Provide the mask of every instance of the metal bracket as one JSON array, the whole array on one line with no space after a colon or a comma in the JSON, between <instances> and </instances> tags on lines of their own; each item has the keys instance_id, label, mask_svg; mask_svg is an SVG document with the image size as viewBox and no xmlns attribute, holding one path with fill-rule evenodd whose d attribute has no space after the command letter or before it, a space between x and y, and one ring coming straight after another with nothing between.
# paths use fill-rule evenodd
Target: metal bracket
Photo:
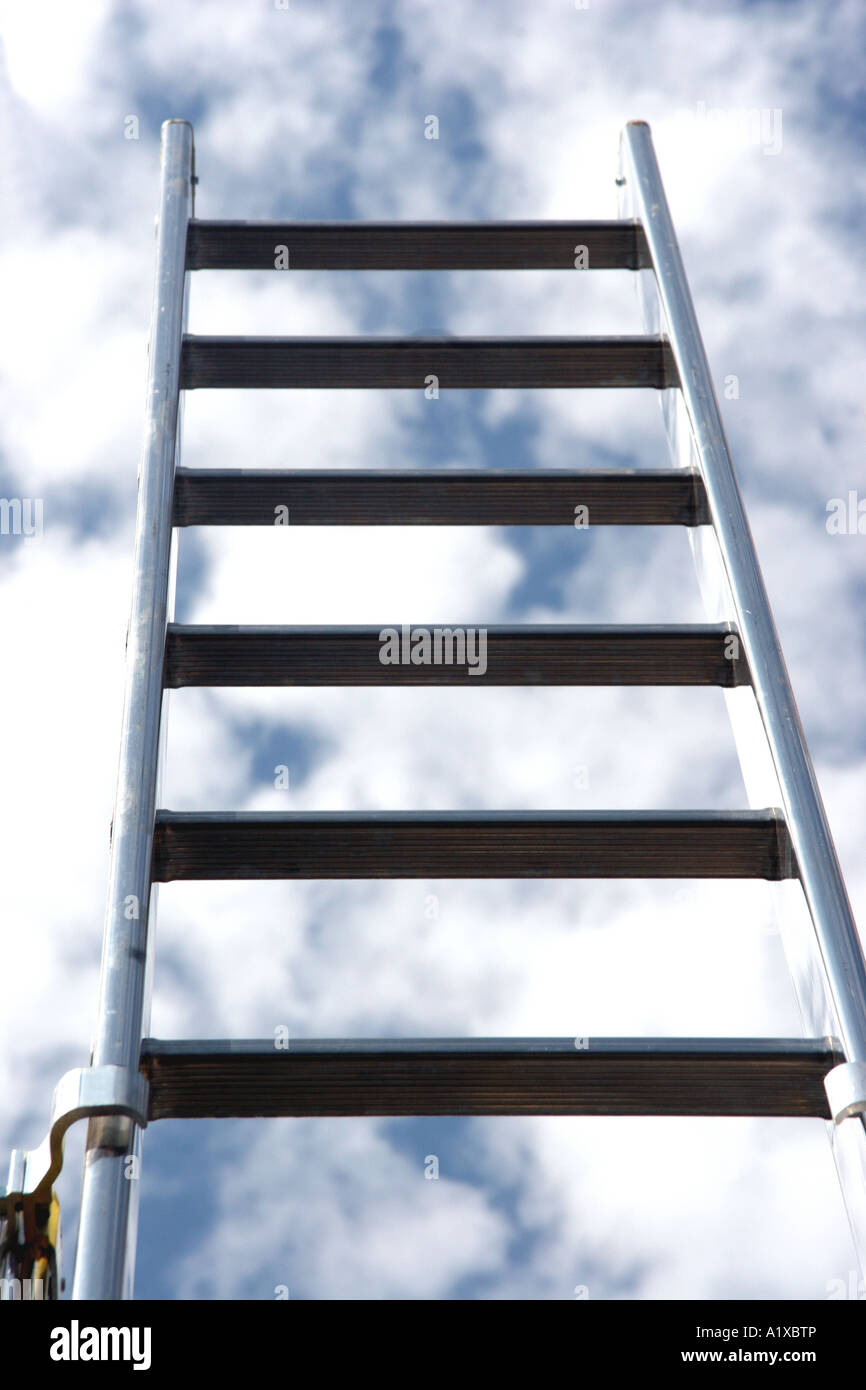
<instances>
[{"instance_id":1,"label":"metal bracket","mask_svg":"<svg viewBox=\"0 0 866 1390\"><path fill-rule=\"evenodd\" d=\"M10 1164L9 1181L5 1190L0 1189L0 1216L6 1215L10 1219L18 1208L40 1202L50 1202L52 1184L62 1168L63 1147L66 1131L80 1119L117 1116L126 1117L142 1128L148 1124L149 1084L144 1075L116 1065L70 1069L59 1081L53 1094L49 1132L38 1148L30 1151L13 1149Z\"/></svg>"},{"instance_id":2,"label":"metal bracket","mask_svg":"<svg viewBox=\"0 0 866 1390\"><path fill-rule=\"evenodd\" d=\"M846 1118L866 1114L866 1062L845 1062L834 1067L825 1076L824 1083L833 1120L838 1125Z\"/></svg>"}]
</instances>

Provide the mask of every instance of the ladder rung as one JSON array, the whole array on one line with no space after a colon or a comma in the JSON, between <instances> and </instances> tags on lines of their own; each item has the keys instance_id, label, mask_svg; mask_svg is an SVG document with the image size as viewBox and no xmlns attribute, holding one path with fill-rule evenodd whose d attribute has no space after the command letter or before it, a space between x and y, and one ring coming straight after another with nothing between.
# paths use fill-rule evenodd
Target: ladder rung
<instances>
[{"instance_id":1,"label":"ladder rung","mask_svg":"<svg viewBox=\"0 0 866 1390\"><path fill-rule=\"evenodd\" d=\"M288 269L351 270L574 269L577 247L586 247L586 269L637 269L649 267L651 263L642 226L630 221L446 223L320 222L262 222L190 220L188 231L186 264L189 269L275 269L278 248L288 248Z\"/></svg>"},{"instance_id":2,"label":"ladder rung","mask_svg":"<svg viewBox=\"0 0 866 1390\"><path fill-rule=\"evenodd\" d=\"M177 813L160 810L156 816L152 870L153 881L208 879L529 878L788 878L796 875L787 827L776 811L584 812L461 812Z\"/></svg>"},{"instance_id":3,"label":"ladder rung","mask_svg":"<svg viewBox=\"0 0 866 1390\"><path fill-rule=\"evenodd\" d=\"M287 1049L278 1051L273 1038L260 1041L144 1041L140 1066L150 1083L150 1118L400 1115L647 1115L830 1116L822 1078L842 1059L827 1039L522 1039L289 1040Z\"/></svg>"},{"instance_id":4,"label":"ladder rung","mask_svg":"<svg viewBox=\"0 0 866 1390\"><path fill-rule=\"evenodd\" d=\"M181 388L283 388L324 389L391 388L424 390L434 376L440 389L629 388L664 388L679 385L670 345L657 337L513 338L309 338L206 336L186 335L182 344Z\"/></svg>"},{"instance_id":5,"label":"ladder rung","mask_svg":"<svg viewBox=\"0 0 866 1390\"><path fill-rule=\"evenodd\" d=\"M166 687L211 686L362 686L435 685L706 686L730 687L750 684L745 656L725 656L730 638L740 645L728 624L661 626L492 626L484 628L409 625L332 627L170 625L167 634L164 679ZM394 661L386 664L380 658L386 647L382 634L389 633ZM419 657L424 655L423 641L428 647L426 662L414 664L410 660L415 642Z\"/></svg>"},{"instance_id":6,"label":"ladder rung","mask_svg":"<svg viewBox=\"0 0 866 1390\"><path fill-rule=\"evenodd\" d=\"M698 472L686 469L581 471L549 470L245 470L178 468L175 480L173 525L274 525L280 508L288 508L288 525L379 525L575 526L575 507L586 506L588 525L702 525L710 522L703 482Z\"/></svg>"}]
</instances>

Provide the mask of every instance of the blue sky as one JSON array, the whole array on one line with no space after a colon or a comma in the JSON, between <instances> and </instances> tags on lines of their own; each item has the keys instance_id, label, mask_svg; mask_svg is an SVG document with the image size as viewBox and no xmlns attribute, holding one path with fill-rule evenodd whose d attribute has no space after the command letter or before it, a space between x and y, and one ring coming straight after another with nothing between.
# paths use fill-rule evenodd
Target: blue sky
<instances>
[{"instance_id":1,"label":"blue sky","mask_svg":"<svg viewBox=\"0 0 866 1390\"><path fill-rule=\"evenodd\" d=\"M120 716L162 120L175 115L195 122L199 216L241 218L601 218L615 216L617 134L628 119L650 120L719 395L733 373L740 391L722 407L776 618L856 913L866 916L861 838L866 782L863 536L827 534L827 501L864 486L866 317L860 255L866 186L859 68L865 22L858 4L537 3L236 3L49 3L0 3L4 49L0 495L44 499L40 538L0 537L0 594L6 654L3 832L6 949L20 980L0 1022L0 1151L41 1140L55 1079L86 1060L94 1015ZM479 1119L157 1123L145 1134L137 1297L266 1299L285 1284L294 1298L569 1299L584 1285L591 1298L820 1298L856 1264L823 1125L819 1121ZM266 1037L284 1023L294 1036L553 1035L798 1035L802 1029L763 883L423 883L171 884L160 890L152 1035L159 1037ZM189 690L172 695L163 804L177 810L740 807L746 799L719 690ZM226 530L181 535L177 616L188 622L302 623L700 621L703 615L686 536L671 529L560 534L468 529ZM183 463L211 467L665 467L668 456L655 392L490 393L194 392L186 402ZM193 279L190 328L198 333L640 333L632 276L200 273ZM72 1135L61 1185L67 1272L71 1272L83 1133ZM770 151L707 109L779 111L780 148ZM274 787L275 765L290 766L289 790ZM428 1154L439 1156L440 1180L423 1178ZM427 115L439 116L439 140L423 138Z\"/></svg>"}]
</instances>

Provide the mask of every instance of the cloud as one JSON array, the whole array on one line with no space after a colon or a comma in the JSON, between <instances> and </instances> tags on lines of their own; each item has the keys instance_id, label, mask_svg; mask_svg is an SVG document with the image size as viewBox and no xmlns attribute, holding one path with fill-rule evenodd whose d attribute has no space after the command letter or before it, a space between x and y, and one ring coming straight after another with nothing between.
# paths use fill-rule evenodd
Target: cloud
<instances>
[{"instance_id":1,"label":"cloud","mask_svg":"<svg viewBox=\"0 0 866 1390\"><path fill-rule=\"evenodd\" d=\"M740 394L722 403L776 614L856 908L866 907L859 841L864 765L855 700L863 681L859 618L864 562L858 538L827 535L825 502L859 483L863 312L855 231L864 194L853 124L859 8L848 3L827 16L803 4L712 13L693 5L458 5L260 8L176 3L6 8L7 113L14 194L5 222L0 455L4 495L44 496L46 529L40 541L0 538L0 586L7 658L4 829L8 951L22 982L3 1013L4 1145L39 1141L54 1079L85 1058L93 1015L119 724L152 257L159 121L173 114L196 120L199 215L229 217L506 218L614 216L616 135L626 118L650 118L718 387L733 372ZM186 1233L171 1260L144 1230L138 1296L269 1297L280 1283L298 1297L567 1298L583 1283L594 1297L818 1297L855 1262L823 1133L800 1121L503 1120L465 1122L294 1121L209 1125L182 1145L170 1123L145 1136L146 1202ZM264 1036L283 1021L298 1035L796 1035L800 1026L763 884L423 883L348 884L170 884L161 889L152 1031L157 1036ZM182 691L172 697L164 804L201 809L743 805L718 691ZM197 532L182 535L180 609L185 622L697 621L697 591L682 534L627 531L537 536L459 528ZM666 466L665 442L654 392L445 393L434 403L403 392L198 392L185 403L184 463L195 467ZM193 283L191 327L197 333L639 333L631 276L204 274ZM782 110L783 145L773 157L681 116L699 105ZM78 1172L62 1176L68 1232L74 1233ZM205 1166L207 1199L200 1221L187 1216ZM443 1178L423 1180L426 1153L439 1152ZM274 787L275 763L291 765L289 790ZM270 1232L267 1249L245 1238L258 1224ZM439 116L439 140L424 140L427 115ZM128 114L140 120L138 141L123 134Z\"/></svg>"}]
</instances>

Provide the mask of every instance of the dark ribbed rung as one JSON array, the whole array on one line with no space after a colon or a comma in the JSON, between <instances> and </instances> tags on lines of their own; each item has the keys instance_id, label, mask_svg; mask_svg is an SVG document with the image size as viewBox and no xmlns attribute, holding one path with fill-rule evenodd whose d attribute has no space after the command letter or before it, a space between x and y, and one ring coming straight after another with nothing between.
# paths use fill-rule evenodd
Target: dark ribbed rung
<instances>
[{"instance_id":1,"label":"dark ribbed rung","mask_svg":"<svg viewBox=\"0 0 866 1390\"><path fill-rule=\"evenodd\" d=\"M173 525L380 525L574 526L576 519L590 525L702 525L710 521L703 481L698 473L683 469L583 471L527 470L213 470L178 468L175 483ZM576 514L576 507L586 507L586 513Z\"/></svg>"},{"instance_id":2,"label":"dark ribbed rung","mask_svg":"<svg viewBox=\"0 0 866 1390\"><path fill-rule=\"evenodd\" d=\"M481 628L451 626L261 627L172 625L168 627L164 679L166 687L201 686L481 686L562 685L585 686L639 685L732 687L749 683L748 668L737 637L726 624L667 626L500 626Z\"/></svg>"},{"instance_id":3,"label":"dark ribbed rung","mask_svg":"<svg viewBox=\"0 0 866 1390\"><path fill-rule=\"evenodd\" d=\"M670 345L655 337L398 339L376 338L283 338L186 336L182 347L181 388L319 388L388 388L424 390L435 376L439 389L630 388L665 388L679 384Z\"/></svg>"},{"instance_id":4,"label":"dark ribbed rung","mask_svg":"<svg viewBox=\"0 0 866 1390\"><path fill-rule=\"evenodd\" d=\"M278 1048L273 1041L146 1041L142 1045L141 1070L150 1082L150 1118L405 1115L646 1115L809 1116L830 1119L823 1078L842 1058L827 1039L510 1039L288 1040L288 1048Z\"/></svg>"},{"instance_id":5,"label":"dark ribbed rung","mask_svg":"<svg viewBox=\"0 0 866 1390\"><path fill-rule=\"evenodd\" d=\"M288 270L454 270L575 269L576 258L588 269L640 269L651 265L643 227L631 221L444 223L320 222L189 221L186 264L189 269L276 269L278 260L285 269L284 247L288 251Z\"/></svg>"},{"instance_id":6,"label":"dark ribbed rung","mask_svg":"<svg viewBox=\"0 0 866 1390\"><path fill-rule=\"evenodd\" d=\"M791 878L795 872L788 831L780 813L769 811L699 812L599 812L227 813L178 813L159 811L156 820L152 874L155 881L182 879L552 878Z\"/></svg>"}]
</instances>

